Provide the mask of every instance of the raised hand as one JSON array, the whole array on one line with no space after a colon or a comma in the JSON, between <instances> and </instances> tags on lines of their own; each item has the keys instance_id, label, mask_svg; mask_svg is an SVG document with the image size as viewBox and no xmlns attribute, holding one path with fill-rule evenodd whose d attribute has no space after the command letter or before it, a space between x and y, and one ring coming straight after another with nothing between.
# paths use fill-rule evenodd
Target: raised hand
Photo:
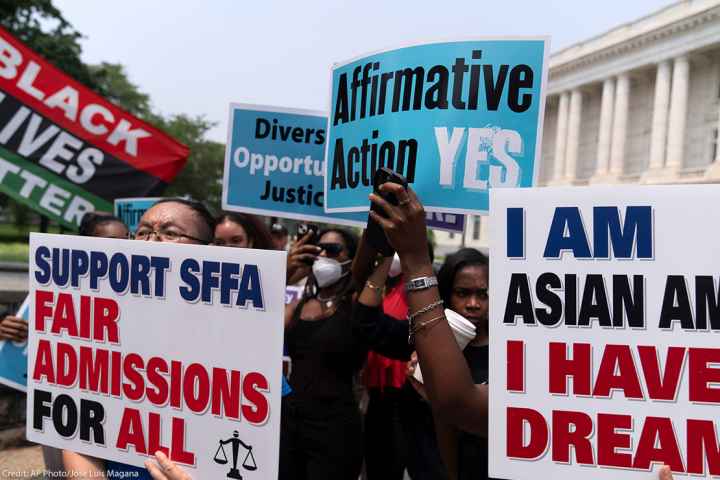
<instances>
[{"instance_id":1,"label":"raised hand","mask_svg":"<svg viewBox=\"0 0 720 480\"><path fill-rule=\"evenodd\" d=\"M26 321L19 317L8 315L0 323L0 340L7 340L19 342L26 341L28 334L28 325Z\"/></svg>"},{"instance_id":2,"label":"raised hand","mask_svg":"<svg viewBox=\"0 0 720 480\"><path fill-rule=\"evenodd\" d=\"M178 466L169 459L165 454L158 450L155 454L156 463L149 460L144 463L146 467L154 480L192 480L192 478Z\"/></svg>"}]
</instances>

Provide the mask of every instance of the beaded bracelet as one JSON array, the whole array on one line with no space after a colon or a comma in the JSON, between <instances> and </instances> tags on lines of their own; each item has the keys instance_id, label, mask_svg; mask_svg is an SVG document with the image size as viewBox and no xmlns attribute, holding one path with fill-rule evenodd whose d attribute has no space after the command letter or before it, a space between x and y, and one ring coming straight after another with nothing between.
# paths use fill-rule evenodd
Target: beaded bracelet
<instances>
[{"instance_id":1,"label":"beaded bracelet","mask_svg":"<svg viewBox=\"0 0 720 480\"><path fill-rule=\"evenodd\" d=\"M415 312L408 315L408 320L412 322L417 317L434 309L435 308L443 305L443 300L438 300L426 306Z\"/></svg>"},{"instance_id":2,"label":"beaded bracelet","mask_svg":"<svg viewBox=\"0 0 720 480\"><path fill-rule=\"evenodd\" d=\"M414 339L416 334L422 330L429 329L438 323L440 320L445 319L445 315L443 314L423 322L419 322L418 325L411 321L409 328L408 343L412 346L414 343Z\"/></svg>"}]
</instances>

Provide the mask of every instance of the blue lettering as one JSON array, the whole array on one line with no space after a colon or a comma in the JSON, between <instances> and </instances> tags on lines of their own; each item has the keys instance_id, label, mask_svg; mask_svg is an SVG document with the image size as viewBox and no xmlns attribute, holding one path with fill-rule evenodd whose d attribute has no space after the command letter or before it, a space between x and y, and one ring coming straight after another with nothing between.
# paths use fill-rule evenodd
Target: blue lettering
<instances>
[{"instance_id":1,"label":"blue lettering","mask_svg":"<svg viewBox=\"0 0 720 480\"><path fill-rule=\"evenodd\" d=\"M150 281L149 277L150 261L147 256L137 255L132 255L131 260L130 288L132 294L138 294L141 287L143 296L150 296Z\"/></svg>"},{"instance_id":2,"label":"blue lettering","mask_svg":"<svg viewBox=\"0 0 720 480\"><path fill-rule=\"evenodd\" d=\"M52 274L53 282L58 286L65 286L69 279L69 262L70 252L68 249L64 249L52 248ZM61 261L63 265L59 265Z\"/></svg>"},{"instance_id":3,"label":"blue lettering","mask_svg":"<svg viewBox=\"0 0 720 480\"><path fill-rule=\"evenodd\" d=\"M86 252L81 250L72 250L71 255L71 262L72 266L71 275L71 284L74 288L79 286L79 277L84 276L88 273L89 261L88 256Z\"/></svg>"},{"instance_id":4,"label":"blue lettering","mask_svg":"<svg viewBox=\"0 0 720 480\"><path fill-rule=\"evenodd\" d=\"M183 299L189 302L195 302L199 296L200 290L200 284L194 273L197 273L200 269L198 262L193 259L185 259L180 266L180 275L181 279L187 286L181 286L179 289L180 294Z\"/></svg>"},{"instance_id":5,"label":"blue lettering","mask_svg":"<svg viewBox=\"0 0 720 480\"><path fill-rule=\"evenodd\" d=\"M253 306L258 309L263 309L264 307L260 278L258 269L256 265L249 264L244 266L240 285L236 302L236 306L246 307L248 301L252 302Z\"/></svg>"},{"instance_id":6,"label":"blue lettering","mask_svg":"<svg viewBox=\"0 0 720 480\"><path fill-rule=\"evenodd\" d=\"M222 263L221 280L221 293L220 302L224 305L231 305L230 295L231 291L238 289L238 280L235 276L239 274L239 265L235 263Z\"/></svg>"},{"instance_id":7,"label":"blue lettering","mask_svg":"<svg viewBox=\"0 0 720 480\"><path fill-rule=\"evenodd\" d=\"M123 253L116 253L110 258L109 267L109 283L114 292L121 293L127 289L129 281L129 267L127 259Z\"/></svg>"},{"instance_id":8,"label":"blue lettering","mask_svg":"<svg viewBox=\"0 0 720 480\"><path fill-rule=\"evenodd\" d=\"M576 207L557 207L555 211L548 236L544 254L544 258L559 258L563 250L571 250L575 258L590 258L591 255L587 237L583 225L579 209ZM569 235L565 236L566 227Z\"/></svg>"},{"instance_id":9,"label":"blue lettering","mask_svg":"<svg viewBox=\"0 0 720 480\"><path fill-rule=\"evenodd\" d=\"M615 257L628 259L633 257L633 247L637 242L637 258L652 258L653 243L652 234L652 211L650 206L631 206L626 208L624 226L620 226L620 215L617 207L597 207L593 208L594 252L596 258L609 258L609 243L612 243L612 250Z\"/></svg>"},{"instance_id":10,"label":"blue lettering","mask_svg":"<svg viewBox=\"0 0 720 480\"><path fill-rule=\"evenodd\" d=\"M170 265L169 258L165 257L151 257L151 265L155 270L155 288L154 295L157 297L164 297L165 285L165 274Z\"/></svg>"},{"instance_id":11,"label":"blue lettering","mask_svg":"<svg viewBox=\"0 0 720 480\"><path fill-rule=\"evenodd\" d=\"M524 258L524 208L507 208L507 237L506 241L507 245L507 256L513 258Z\"/></svg>"},{"instance_id":12,"label":"blue lettering","mask_svg":"<svg viewBox=\"0 0 720 480\"><path fill-rule=\"evenodd\" d=\"M41 284L47 284L50 280L51 273L50 270L50 266L46 258L51 254L48 248L44 246L41 246L36 249L35 259L35 263L39 270L35 270L35 277L37 282Z\"/></svg>"},{"instance_id":13,"label":"blue lettering","mask_svg":"<svg viewBox=\"0 0 720 480\"><path fill-rule=\"evenodd\" d=\"M202 278L202 301L208 303L212 303L212 290L219 288L219 278L214 275L220 272L220 263L215 261L203 261Z\"/></svg>"},{"instance_id":14,"label":"blue lettering","mask_svg":"<svg viewBox=\"0 0 720 480\"><path fill-rule=\"evenodd\" d=\"M96 290L98 289L98 280L104 278L108 272L108 262L106 254L104 252L92 251L90 253L90 288Z\"/></svg>"}]
</instances>

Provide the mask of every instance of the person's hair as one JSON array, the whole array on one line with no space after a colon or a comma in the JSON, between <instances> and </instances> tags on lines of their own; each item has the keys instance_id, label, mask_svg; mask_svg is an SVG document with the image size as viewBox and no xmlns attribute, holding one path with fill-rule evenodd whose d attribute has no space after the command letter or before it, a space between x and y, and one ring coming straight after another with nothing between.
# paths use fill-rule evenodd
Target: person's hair
<instances>
[{"instance_id":1,"label":"person's hair","mask_svg":"<svg viewBox=\"0 0 720 480\"><path fill-rule=\"evenodd\" d=\"M228 212L223 212L216 220L216 227L222 223L228 221L240 225L245 231L249 239L252 243L253 248L257 249L274 250L269 229L261 219L254 215L242 213Z\"/></svg>"},{"instance_id":2,"label":"person's hair","mask_svg":"<svg viewBox=\"0 0 720 480\"><path fill-rule=\"evenodd\" d=\"M105 213L87 212L82 217L78 233L81 236L89 236L91 237L96 236L96 231L99 226L109 223L119 223L125 227L129 232L129 229L121 219L113 215Z\"/></svg>"},{"instance_id":3,"label":"person's hair","mask_svg":"<svg viewBox=\"0 0 720 480\"><path fill-rule=\"evenodd\" d=\"M283 225L279 223L273 223L271 227L270 226L270 231L271 235L289 236L289 233L287 229L284 225Z\"/></svg>"},{"instance_id":4,"label":"person's hair","mask_svg":"<svg viewBox=\"0 0 720 480\"><path fill-rule=\"evenodd\" d=\"M181 198L165 198L156 202L153 206L165 203L176 203L184 205L193 210L207 226L209 238L206 239L208 243L212 242L215 228L215 219L206 206L201 202L193 200Z\"/></svg>"},{"instance_id":5,"label":"person's hair","mask_svg":"<svg viewBox=\"0 0 720 480\"><path fill-rule=\"evenodd\" d=\"M452 293L455 276L462 269L468 266L473 266L477 265L484 266L489 266L489 260L487 256L478 250L471 248L463 248L454 253L447 256L437 275L439 292L446 308L450 308L450 300Z\"/></svg>"}]
</instances>

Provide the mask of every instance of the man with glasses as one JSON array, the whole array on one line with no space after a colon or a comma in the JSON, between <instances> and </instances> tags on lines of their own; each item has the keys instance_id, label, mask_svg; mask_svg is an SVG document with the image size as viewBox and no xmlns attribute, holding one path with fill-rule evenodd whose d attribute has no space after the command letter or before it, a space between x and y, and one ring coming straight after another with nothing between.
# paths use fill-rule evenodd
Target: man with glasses
<instances>
[{"instance_id":1,"label":"man with glasses","mask_svg":"<svg viewBox=\"0 0 720 480\"><path fill-rule=\"evenodd\" d=\"M202 203L190 200L176 198L162 199L144 213L134 236L135 240L207 245L211 243L215 226L214 218ZM97 459L66 450L62 452L65 471L72 475L87 478L102 478L106 475L139 480L152 478L146 470L135 467L114 462ZM189 478L183 472L178 478Z\"/></svg>"}]
</instances>

